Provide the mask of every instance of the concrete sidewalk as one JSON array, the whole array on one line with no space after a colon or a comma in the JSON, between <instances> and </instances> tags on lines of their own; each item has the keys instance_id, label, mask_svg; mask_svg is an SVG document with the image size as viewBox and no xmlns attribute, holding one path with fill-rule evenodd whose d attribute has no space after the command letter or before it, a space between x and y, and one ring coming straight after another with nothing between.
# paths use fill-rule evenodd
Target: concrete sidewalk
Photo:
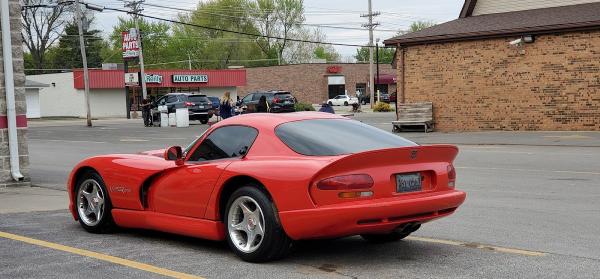
<instances>
[{"instance_id":1,"label":"concrete sidewalk","mask_svg":"<svg viewBox=\"0 0 600 279\"><path fill-rule=\"evenodd\" d=\"M600 147L600 132L570 131L537 131L533 132L517 131L491 131L489 132L474 132L452 133L441 133L437 132L431 133L400 133L396 134L422 144L446 144L469 145L513 145L536 146L559 146L582 147Z\"/></svg>"},{"instance_id":2,"label":"concrete sidewalk","mask_svg":"<svg viewBox=\"0 0 600 279\"><path fill-rule=\"evenodd\" d=\"M67 192L62 190L58 190L36 187L7 187L5 188L0 188L0 214L21 212L44 211L68 209L68 199Z\"/></svg>"}]
</instances>

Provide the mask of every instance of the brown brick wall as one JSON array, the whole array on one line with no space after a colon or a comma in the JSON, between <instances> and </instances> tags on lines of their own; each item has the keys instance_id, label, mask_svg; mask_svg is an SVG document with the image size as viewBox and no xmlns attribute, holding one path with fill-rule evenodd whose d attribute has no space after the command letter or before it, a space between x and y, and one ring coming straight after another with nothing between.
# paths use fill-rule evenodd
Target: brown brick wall
<instances>
[{"instance_id":1,"label":"brown brick wall","mask_svg":"<svg viewBox=\"0 0 600 279\"><path fill-rule=\"evenodd\" d=\"M238 87L238 95L242 97L251 92L262 90L283 90L290 91L300 102L317 104L328 100L328 78L327 67L332 66L340 66L342 69L339 75L345 75L346 89L349 95L354 95L356 90L356 83L368 83L369 64L299 64L297 65L289 65L268 67L250 68L247 69L247 86ZM389 64L380 64L380 74L394 74L395 72ZM389 91L393 93L396 89L395 85L390 85Z\"/></svg>"},{"instance_id":2,"label":"brown brick wall","mask_svg":"<svg viewBox=\"0 0 600 279\"><path fill-rule=\"evenodd\" d=\"M413 46L406 48L405 62L406 74L405 76L406 102L433 101L436 126L440 131L515 130L600 130L600 31L593 31L540 36L536 36L534 44L525 44L521 49L507 43L517 38L494 39ZM401 67L397 67L399 76Z\"/></svg>"},{"instance_id":3,"label":"brown brick wall","mask_svg":"<svg viewBox=\"0 0 600 279\"><path fill-rule=\"evenodd\" d=\"M10 10L10 17L12 50L14 74L16 115L26 115L25 90L24 86L25 82L23 52L21 33L21 22L20 5L18 0L9 0ZM9 185L16 186L29 185L28 169L29 165L28 147L26 138L27 134L27 128L18 128L17 135L19 146L19 155L21 172L25 177L25 181L16 183L11 177L10 172L8 129L0 129L0 187ZM0 43L0 117L6 117L7 110L5 94L4 69L4 56Z\"/></svg>"}]
</instances>

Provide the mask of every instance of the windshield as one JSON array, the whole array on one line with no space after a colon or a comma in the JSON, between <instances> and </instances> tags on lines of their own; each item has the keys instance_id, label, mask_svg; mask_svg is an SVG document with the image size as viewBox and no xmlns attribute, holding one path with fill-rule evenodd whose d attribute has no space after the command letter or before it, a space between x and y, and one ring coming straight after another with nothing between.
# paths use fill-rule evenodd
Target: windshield
<instances>
[{"instance_id":1,"label":"windshield","mask_svg":"<svg viewBox=\"0 0 600 279\"><path fill-rule=\"evenodd\" d=\"M370 150L393 148L397 147L416 146L416 143L382 130L353 120L337 119L313 119L286 123L277 127L275 131L277 136L289 147L296 152L304 155L313 156L329 156L358 153Z\"/></svg>"},{"instance_id":2,"label":"windshield","mask_svg":"<svg viewBox=\"0 0 600 279\"><path fill-rule=\"evenodd\" d=\"M188 96L188 101L196 103L205 103L209 102L208 98L206 96L196 95L190 95L192 96Z\"/></svg>"}]
</instances>

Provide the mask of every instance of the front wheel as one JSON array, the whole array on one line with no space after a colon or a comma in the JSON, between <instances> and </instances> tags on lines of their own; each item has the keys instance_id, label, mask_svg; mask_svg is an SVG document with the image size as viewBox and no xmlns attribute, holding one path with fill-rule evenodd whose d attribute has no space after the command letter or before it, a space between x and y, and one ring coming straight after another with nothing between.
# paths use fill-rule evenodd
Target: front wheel
<instances>
[{"instance_id":1,"label":"front wheel","mask_svg":"<svg viewBox=\"0 0 600 279\"><path fill-rule=\"evenodd\" d=\"M76 191L76 202L78 219L82 227L87 231L93 233L101 233L108 232L113 229L115 226L111 213L112 206L104 183L100 175L95 172L87 172L78 181Z\"/></svg>"},{"instance_id":2,"label":"front wheel","mask_svg":"<svg viewBox=\"0 0 600 279\"><path fill-rule=\"evenodd\" d=\"M333 103L330 101L328 102L329 106L333 106Z\"/></svg>"},{"instance_id":3,"label":"front wheel","mask_svg":"<svg viewBox=\"0 0 600 279\"><path fill-rule=\"evenodd\" d=\"M344 106L348 106L349 104L346 100L344 103Z\"/></svg>"},{"instance_id":4,"label":"front wheel","mask_svg":"<svg viewBox=\"0 0 600 279\"><path fill-rule=\"evenodd\" d=\"M276 210L274 205L267 195L257 188L252 186L245 186L234 192L228 201L225 214L225 223L227 227L226 238L231 249L242 259L249 262L263 262L275 260L284 257L288 252L291 246L292 241L285 233L278 220Z\"/></svg>"},{"instance_id":5,"label":"front wheel","mask_svg":"<svg viewBox=\"0 0 600 279\"><path fill-rule=\"evenodd\" d=\"M200 120L201 124L207 124L208 123L208 119L202 119Z\"/></svg>"}]
</instances>

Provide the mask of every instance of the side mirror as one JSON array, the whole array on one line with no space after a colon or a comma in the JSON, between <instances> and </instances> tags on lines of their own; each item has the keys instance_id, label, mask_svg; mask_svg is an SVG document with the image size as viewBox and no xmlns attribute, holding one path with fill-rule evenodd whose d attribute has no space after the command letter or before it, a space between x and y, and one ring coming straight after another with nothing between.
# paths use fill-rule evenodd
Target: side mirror
<instances>
[{"instance_id":1,"label":"side mirror","mask_svg":"<svg viewBox=\"0 0 600 279\"><path fill-rule=\"evenodd\" d=\"M179 146L172 146L165 150L164 157L165 160L170 161L175 161L176 165L183 165L184 161L183 160L183 152L181 147Z\"/></svg>"}]
</instances>

